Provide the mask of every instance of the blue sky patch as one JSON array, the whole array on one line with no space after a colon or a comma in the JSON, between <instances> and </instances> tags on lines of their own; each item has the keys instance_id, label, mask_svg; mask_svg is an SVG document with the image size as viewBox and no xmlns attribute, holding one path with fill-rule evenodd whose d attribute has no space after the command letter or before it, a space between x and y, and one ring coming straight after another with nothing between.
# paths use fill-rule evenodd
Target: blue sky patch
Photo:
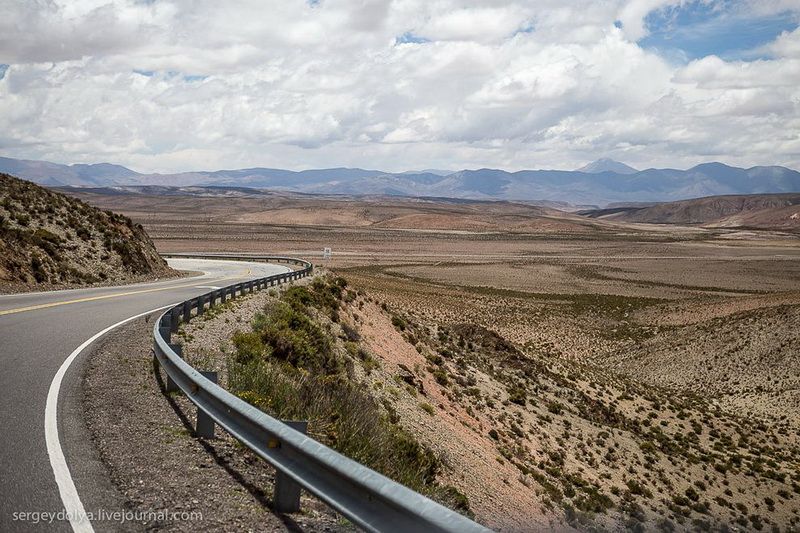
<instances>
[{"instance_id":1,"label":"blue sky patch","mask_svg":"<svg viewBox=\"0 0 800 533\"><path fill-rule=\"evenodd\" d=\"M165 74L167 78L180 78L184 81L190 83L203 81L209 77L208 75L184 75L179 71L167 71ZM133 72L140 75L148 77L153 77L156 73L156 71L150 70L146 70L134 69Z\"/></svg>"},{"instance_id":2,"label":"blue sky patch","mask_svg":"<svg viewBox=\"0 0 800 533\"><path fill-rule=\"evenodd\" d=\"M9 65L7 64L0 64L0 80L1 80L5 77L6 73L9 68Z\"/></svg>"},{"instance_id":3,"label":"blue sky patch","mask_svg":"<svg viewBox=\"0 0 800 533\"><path fill-rule=\"evenodd\" d=\"M755 52L758 48L771 42L785 31L792 31L798 27L798 13L789 11L765 17L756 17L739 9L729 3L705 3L696 1L679 6L671 6L651 12L644 20L650 34L637 43L644 48L656 49L661 54L672 57L682 57L686 62L711 55L716 55L726 60L753 60L765 57Z\"/></svg>"},{"instance_id":4,"label":"blue sky patch","mask_svg":"<svg viewBox=\"0 0 800 533\"><path fill-rule=\"evenodd\" d=\"M429 39L418 37L409 32L405 32L404 34L396 38L395 44L416 43L426 43L431 42Z\"/></svg>"},{"instance_id":5,"label":"blue sky patch","mask_svg":"<svg viewBox=\"0 0 800 533\"><path fill-rule=\"evenodd\" d=\"M514 32L514 35L523 34L530 34L535 32L535 27L532 25L530 25L519 29Z\"/></svg>"}]
</instances>

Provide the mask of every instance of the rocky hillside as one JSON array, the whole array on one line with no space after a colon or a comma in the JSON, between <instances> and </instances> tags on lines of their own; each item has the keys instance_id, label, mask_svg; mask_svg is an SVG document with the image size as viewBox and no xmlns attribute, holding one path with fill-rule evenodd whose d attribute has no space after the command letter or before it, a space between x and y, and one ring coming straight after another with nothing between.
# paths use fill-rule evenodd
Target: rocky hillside
<instances>
[{"instance_id":1,"label":"rocky hillside","mask_svg":"<svg viewBox=\"0 0 800 533\"><path fill-rule=\"evenodd\" d=\"M581 213L590 217L640 223L673 224L698 224L722 227L747 227L771 229L800 229L800 194L794 193L785 194L766 194L717 196L665 203L639 208L622 208L588 211Z\"/></svg>"},{"instance_id":2,"label":"rocky hillside","mask_svg":"<svg viewBox=\"0 0 800 533\"><path fill-rule=\"evenodd\" d=\"M373 394L390 403L406 428L447 460L443 478L466 495L477 518L498 531L719 532L744 531L798 531L800 484L797 351L798 308L794 292L696 298L682 306L661 298L594 293L535 293L466 285L468 269L462 268L456 285L425 279L422 268L404 268L375 266L340 270L353 287L368 287L371 300L356 298L339 322L357 325L365 346L380 364L368 377Z\"/></svg>"},{"instance_id":3,"label":"rocky hillside","mask_svg":"<svg viewBox=\"0 0 800 533\"><path fill-rule=\"evenodd\" d=\"M29 182L4 174L0 174L0 289L8 290L21 287L43 288L81 285L106 281L125 282L167 275L173 272L158 254L153 244L141 226L133 223L129 218L92 207L79 200L56 193Z\"/></svg>"}]
</instances>

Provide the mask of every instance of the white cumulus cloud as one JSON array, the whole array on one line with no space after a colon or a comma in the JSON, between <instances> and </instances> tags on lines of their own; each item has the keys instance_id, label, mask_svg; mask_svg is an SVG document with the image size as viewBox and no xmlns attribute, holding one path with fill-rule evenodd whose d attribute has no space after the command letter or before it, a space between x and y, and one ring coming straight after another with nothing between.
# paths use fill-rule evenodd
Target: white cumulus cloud
<instances>
[{"instance_id":1,"label":"white cumulus cloud","mask_svg":"<svg viewBox=\"0 0 800 533\"><path fill-rule=\"evenodd\" d=\"M0 63L9 67L0 71L0 155L65 162L111 161L142 171L175 171L252 166L309 167L356 166L396 170L443 167L574 168L605 155L639 166L685 166L711 159L747 166L758 164L800 165L796 131L800 115L800 30L787 31L763 46L763 57L753 61L728 61L712 55L678 65L636 44L648 31L644 20L652 10L683 5L678 0L582 0L566 3L560 0L321 0L246 0L230 3L207 0L0 0ZM777 0L738 5L759 16L798 8Z\"/></svg>"}]
</instances>

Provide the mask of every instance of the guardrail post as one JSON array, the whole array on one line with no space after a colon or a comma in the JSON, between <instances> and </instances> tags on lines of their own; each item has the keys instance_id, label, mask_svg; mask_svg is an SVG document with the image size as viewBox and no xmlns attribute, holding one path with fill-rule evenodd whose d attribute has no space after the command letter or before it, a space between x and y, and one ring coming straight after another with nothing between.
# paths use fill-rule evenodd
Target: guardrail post
<instances>
[{"instance_id":1,"label":"guardrail post","mask_svg":"<svg viewBox=\"0 0 800 533\"><path fill-rule=\"evenodd\" d=\"M159 332L163 339L168 343L170 342L172 329L171 326L171 317L169 314L165 314L162 318L159 328Z\"/></svg>"},{"instance_id":2,"label":"guardrail post","mask_svg":"<svg viewBox=\"0 0 800 533\"><path fill-rule=\"evenodd\" d=\"M178 331L179 325L179 319L182 309L176 306L175 308L171 309L170 314L170 320L171 332L174 333Z\"/></svg>"},{"instance_id":3,"label":"guardrail post","mask_svg":"<svg viewBox=\"0 0 800 533\"><path fill-rule=\"evenodd\" d=\"M167 375L166 392L168 393L177 392L181 390L169 374L170 373L166 371ZM180 357L182 358L182 345L178 344L169 344L168 346Z\"/></svg>"},{"instance_id":4,"label":"guardrail post","mask_svg":"<svg viewBox=\"0 0 800 533\"><path fill-rule=\"evenodd\" d=\"M215 431L215 421L204 411L198 407L197 412L196 434L200 437L207 439L213 439ZM200 374L207 378L215 384L217 383L217 372L209 371L200 371Z\"/></svg>"},{"instance_id":5,"label":"guardrail post","mask_svg":"<svg viewBox=\"0 0 800 533\"><path fill-rule=\"evenodd\" d=\"M183 319L184 323L188 323L189 322L191 318L192 300L189 300L184 302L183 307Z\"/></svg>"},{"instance_id":6,"label":"guardrail post","mask_svg":"<svg viewBox=\"0 0 800 533\"><path fill-rule=\"evenodd\" d=\"M300 499L301 487L291 477L276 469L274 493L273 498L273 508L275 512L284 513L298 512L300 509ZM288 421L284 420L283 423L301 433L306 434L308 423L307 421Z\"/></svg>"}]
</instances>

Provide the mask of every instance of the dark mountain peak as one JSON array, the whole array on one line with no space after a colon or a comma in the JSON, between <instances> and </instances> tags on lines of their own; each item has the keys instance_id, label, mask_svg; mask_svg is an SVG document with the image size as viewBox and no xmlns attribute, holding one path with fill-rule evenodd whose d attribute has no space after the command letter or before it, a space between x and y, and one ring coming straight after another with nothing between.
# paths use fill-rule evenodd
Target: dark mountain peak
<instances>
[{"instance_id":1,"label":"dark mountain peak","mask_svg":"<svg viewBox=\"0 0 800 533\"><path fill-rule=\"evenodd\" d=\"M710 170L714 171L725 170L743 170L736 167L732 167L723 163L719 162L708 162L699 164L689 169L688 171L706 171Z\"/></svg>"},{"instance_id":2,"label":"dark mountain peak","mask_svg":"<svg viewBox=\"0 0 800 533\"><path fill-rule=\"evenodd\" d=\"M444 177L454 174L456 171L451 170L431 169L426 169L418 171L412 170L408 170L399 174L403 175L410 174L417 175L425 175L432 174Z\"/></svg>"},{"instance_id":3,"label":"dark mountain peak","mask_svg":"<svg viewBox=\"0 0 800 533\"><path fill-rule=\"evenodd\" d=\"M506 177L510 174L504 170L485 168L473 170L464 170L454 173L454 175L461 176L471 176L494 177Z\"/></svg>"},{"instance_id":4,"label":"dark mountain peak","mask_svg":"<svg viewBox=\"0 0 800 533\"><path fill-rule=\"evenodd\" d=\"M612 172L623 175L628 174L633 174L639 172L638 170L623 163L609 158L601 158L581 168L577 169L578 172L591 173L595 173Z\"/></svg>"},{"instance_id":5,"label":"dark mountain peak","mask_svg":"<svg viewBox=\"0 0 800 533\"><path fill-rule=\"evenodd\" d=\"M74 164L69 167L77 171L79 176L94 179L109 179L136 176L140 174L123 166L109 163L100 163L98 164Z\"/></svg>"}]
</instances>

